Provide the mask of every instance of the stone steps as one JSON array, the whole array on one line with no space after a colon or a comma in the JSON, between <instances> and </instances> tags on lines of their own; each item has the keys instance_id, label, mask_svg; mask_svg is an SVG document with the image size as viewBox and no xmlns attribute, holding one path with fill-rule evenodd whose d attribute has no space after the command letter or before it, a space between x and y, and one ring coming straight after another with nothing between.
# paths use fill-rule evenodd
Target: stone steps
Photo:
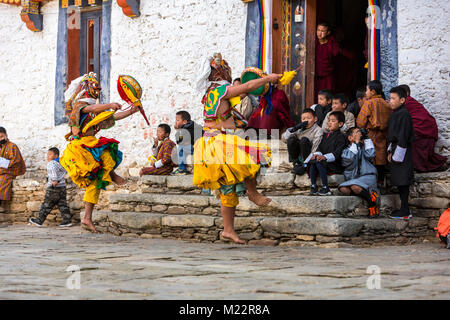
<instances>
[{"instance_id":1,"label":"stone steps","mask_svg":"<svg viewBox=\"0 0 450 320\"><path fill-rule=\"evenodd\" d=\"M258 207L246 198L241 198L236 213L237 216L254 216L259 215L263 216L286 217L308 216L351 217L367 216L368 213L362 199L358 197L336 196L318 197L299 195L292 195L288 196L271 196L272 202L268 207ZM192 214L211 216L220 216L220 201L213 196L182 194L179 195L151 193L134 193L124 194L116 193L109 196L109 207L112 211L151 212L158 212L177 215ZM396 207L398 200L396 196L391 195L382 197L381 211L386 215L391 212L392 208Z\"/></svg>"},{"instance_id":2,"label":"stone steps","mask_svg":"<svg viewBox=\"0 0 450 320\"><path fill-rule=\"evenodd\" d=\"M296 176L290 173L267 173L258 177L258 189L262 190L265 194L272 195L283 195L302 194L309 193L311 183L307 175L300 176ZM183 175L181 176L143 176L140 181L142 193L186 194L201 194L201 190L193 185L193 175ZM337 186L345 181L343 175L332 175L328 180L330 188L337 188ZM321 185L320 179L318 179L318 185Z\"/></svg>"},{"instance_id":3,"label":"stone steps","mask_svg":"<svg viewBox=\"0 0 450 320\"><path fill-rule=\"evenodd\" d=\"M370 244L396 242L410 242L425 237L433 236L428 225L428 218L414 218L409 221L398 221L384 218L376 219L333 218L327 217L280 217L252 216L250 217L235 217L235 228L241 238L249 244L266 245L298 245L302 246L325 245L337 246ZM130 236L146 238L172 238L206 242L217 242L221 240L220 232L223 228L223 222L222 217L190 214L180 215L171 215L159 213L98 211L93 213L93 220L100 232L106 232L121 236Z\"/></svg>"}]
</instances>

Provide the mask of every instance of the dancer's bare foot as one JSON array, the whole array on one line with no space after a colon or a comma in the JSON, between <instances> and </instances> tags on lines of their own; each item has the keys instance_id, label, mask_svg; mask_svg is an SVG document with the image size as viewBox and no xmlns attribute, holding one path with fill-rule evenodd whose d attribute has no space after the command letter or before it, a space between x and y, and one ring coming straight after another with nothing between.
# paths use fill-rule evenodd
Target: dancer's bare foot
<instances>
[{"instance_id":1,"label":"dancer's bare foot","mask_svg":"<svg viewBox=\"0 0 450 320\"><path fill-rule=\"evenodd\" d=\"M272 200L258 192L254 193L249 193L248 196L249 200L259 206L265 206L269 205Z\"/></svg>"},{"instance_id":2,"label":"dancer's bare foot","mask_svg":"<svg viewBox=\"0 0 450 320\"><path fill-rule=\"evenodd\" d=\"M93 221L83 219L81 222L82 226L83 226L89 230L94 233L98 233L98 232L92 222Z\"/></svg>"},{"instance_id":3,"label":"dancer's bare foot","mask_svg":"<svg viewBox=\"0 0 450 320\"><path fill-rule=\"evenodd\" d=\"M114 172L111 172L110 176L111 176L112 181L118 185L121 186L125 185L127 182L127 180L118 175Z\"/></svg>"},{"instance_id":4,"label":"dancer's bare foot","mask_svg":"<svg viewBox=\"0 0 450 320\"><path fill-rule=\"evenodd\" d=\"M223 238L231 240L236 243L239 244L245 244L245 241L241 240L237 234L235 232L231 233L230 233L223 231L221 234Z\"/></svg>"}]
</instances>

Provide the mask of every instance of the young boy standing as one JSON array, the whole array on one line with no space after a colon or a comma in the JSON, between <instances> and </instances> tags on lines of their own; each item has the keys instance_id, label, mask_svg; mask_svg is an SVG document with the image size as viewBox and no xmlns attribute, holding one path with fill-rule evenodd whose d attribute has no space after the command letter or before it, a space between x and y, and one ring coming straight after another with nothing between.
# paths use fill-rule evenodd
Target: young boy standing
<instances>
[{"instance_id":1,"label":"young boy standing","mask_svg":"<svg viewBox=\"0 0 450 320\"><path fill-rule=\"evenodd\" d=\"M390 94L390 105L393 111L393 116L389 119L388 134L388 141L390 144L388 150L388 160L391 165L391 184L398 187L401 201L401 209L395 211L391 214L391 218L409 220L412 216L408 203L410 190L410 186L413 181L413 161L412 144L414 140L414 131L411 116L404 105L407 97L407 92L402 88L396 87L391 89Z\"/></svg>"},{"instance_id":2,"label":"young boy standing","mask_svg":"<svg viewBox=\"0 0 450 320\"><path fill-rule=\"evenodd\" d=\"M332 194L328 186L328 179L327 175L330 173L338 174L344 172L341 163L341 156L343 151L347 144L345 135L341 131L345 121L345 115L341 112L332 112L330 115L328 125L329 133L324 133L317 152L313 154L311 158L308 162L312 165L310 167L311 189L310 195L315 195L326 196ZM316 183L318 172L322 182L322 189L319 191Z\"/></svg>"},{"instance_id":3,"label":"young boy standing","mask_svg":"<svg viewBox=\"0 0 450 320\"><path fill-rule=\"evenodd\" d=\"M282 136L282 141L286 143L288 147L289 159L294 165L292 172L297 175L303 175L306 171L306 166L304 163L311 153L315 153L317 150L321 141L323 133L321 128L316 124L317 120L316 113L311 109L305 109L302 114L302 123L295 127L287 130Z\"/></svg>"},{"instance_id":4,"label":"young boy standing","mask_svg":"<svg viewBox=\"0 0 450 320\"><path fill-rule=\"evenodd\" d=\"M332 104L332 111L335 112L340 112L344 113L345 118L345 122L343 128L342 126L341 131L345 134L349 129L354 127L355 125L355 120L354 115L346 110L349 102L348 99L345 94L338 94L334 96L333 95ZM322 128L325 133L329 133L328 127L328 123L331 112L326 115Z\"/></svg>"},{"instance_id":5,"label":"young boy standing","mask_svg":"<svg viewBox=\"0 0 450 320\"><path fill-rule=\"evenodd\" d=\"M176 113L176 117L175 128L177 131L175 136L177 145L178 155L178 168L172 175L184 175L188 173L186 165L187 156L193 154L193 147L196 140L202 136L202 127L198 125L193 121L191 119L191 115L186 111L180 111Z\"/></svg>"},{"instance_id":6,"label":"young boy standing","mask_svg":"<svg viewBox=\"0 0 450 320\"><path fill-rule=\"evenodd\" d=\"M362 107L356 122L359 129L369 129L369 137L374 143L376 151L375 165L378 172L378 183L379 189L383 189L385 174L385 167L387 163L387 145L388 123L389 119L392 114L392 111L389 105L382 97L383 88L381 82L377 80L369 82L366 89L366 101Z\"/></svg>"},{"instance_id":7,"label":"young boy standing","mask_svg":"<svg viewBox=\"0 0 450 320\"><path fill-rule=\"evenodd\" d=\"M37 226L41 227L51 210L57 205L61 213L62 219L62 223L58 226L63 227L72 227L70 210L67 204L66 195L66 185L65 178L66 170L59 164L59 150L54 147L48 150L47 157L48 165L47 163L48 180L46 193L44 201L41 207L37 218L30 218L29 222Z\"/></svg>"}]
</instances>

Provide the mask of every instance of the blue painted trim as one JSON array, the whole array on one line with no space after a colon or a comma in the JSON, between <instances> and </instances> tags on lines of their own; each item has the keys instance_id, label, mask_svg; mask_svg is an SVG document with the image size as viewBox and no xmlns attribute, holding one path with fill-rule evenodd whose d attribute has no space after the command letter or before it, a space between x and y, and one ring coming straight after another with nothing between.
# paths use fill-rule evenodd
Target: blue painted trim
<instances>
[{"instance_id":1,"label":"blue painted trim","mask_svg":"<svg viewBox=\"0 0 450 320\"><path fill-rule=\"evenodd\" d=\"M101 102L106 103L110 101L110 97L111 59L111 22L112 0L107 2L103 2L102 9L102 32L101 37L100 60L100 73L101 77L100 82L102 89L100 98Z\"/></svg>"},{"instance_id":2,"label":"blue painted trim","mask_svg":"<svg viewBox=\"0 0 450 320\"><path fill-rule=\"evenodd\" d=\"M381 14L386 17L382 21L382 26L380 32L380 77L386 96L389 97L389 92L391 88L398 85L399 72L398 59L398 41L397 4L397 0L381 0L380 4Z\"/></svg>"},{"instance_id":3,"label":"blue painted trim","mask_svg":"<svg viewBox=\"0 0 450 320\"><path fill-rule=\"evenodd\" d=\"M67 36L68 32L67 27L67 8L61 8L61 0L59 2L58 24L57 47L56 67L55 82L54 116L54 120L55 126L68 122L64 115L65 113L65 105L64 92L66 88L67 76Z\"/></svg>"},{"instance_id":4,"label":"blue painted trim","mask_svg":"<svg viewBox=\"0 0 450 320\"><path fill-rule=\"evenodd\" d=\"M261 27L261 20L259 10L258 2L256 1L248 3L247 12L246 36L245 47L245 67L258 67L259 51L259 46L261 34L260 25Z\"/></svg>"}]
</instances>

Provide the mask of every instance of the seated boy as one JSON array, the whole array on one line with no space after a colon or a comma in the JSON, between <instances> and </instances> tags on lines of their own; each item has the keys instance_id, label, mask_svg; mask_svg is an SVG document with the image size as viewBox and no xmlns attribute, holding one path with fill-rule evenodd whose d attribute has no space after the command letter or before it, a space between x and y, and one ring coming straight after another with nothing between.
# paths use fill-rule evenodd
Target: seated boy
<instances>
[{"instance_id":1,"label":"seated boy","mask_svg":"<svg viewBox=\"0 0 450 320\"><path fill-rule=\"evenodd\" d=\"M380 197L377 188L377 171L372 162L376 154L374 144L367 136L363 136L362 132L357 128L352 128L347 131L348 147L342 152L342 164L344 168L344 176L346 181L339 186L339 191L347 196L354 195L360 196L367 201L369 209L369 217L372 218L379 216Z\"/></svg>"},{"instance_id":2,"label":"seated boy","mask_svg":"<svg viewBox=\"0 0 450 320\"><path fill-rule=\"evenodd\" d=\"M316 152L321 141L323 133L321 128L316 124L317 120L316 113L311 109L305 109L302 114L302 123L295 127L287 130L282 136L282 141L286 143L288 147L289 159L294 165L292 172L297 175L303 175L306 171L306 165L304 162L310 154Z\"/></svg>"},{"instance_id":3,"label":"seated boy","mask_svg":"<svg viewBox=\"0 0 450 320\"><path fill-rule=\"evenodd\" d=\"M348 105L347 110L347 111L352 113L354 115L355 119L357 119L361 109L366 99L365 88L361 88L357 90L356 95L356 100L352 103Z\"/></svg>"},{"instance_id":4,"label":"seated boy","mask_svg":"<svg viewBox=\"0 0 450 320\"><path fill-rule=\"evenodd\" d=\"M304 162L310 163L311 190L310 195L315 195L326 196L332 194L328 186L328 176L326 175L336 173L338 174L344 172L341 163L341 156L343 151L347 144L345 135L340 131L345 121L345 115L341 112L332 112L329 118L328 127L330 133L324 133L320 144L316 153L312 154L310 158ZM316 183L317 179L317 172L320 175L322 183L322 189L319 191Z\"/></svg>"},{"instance_id":5,"label":"seated boy","mask_svg":"<svg viewBox=\"0 0 450 320\"><path fill-rule=\"evenodd\" d=\"M391 214L391 218L409 220L412 216L408 203L410 190L410 185L412 184L414 176L413 169L413 157L412 144L414 140L414 133L412 119L410 114L405 106L407 95L406 91L400 87L391 88L390 95L390 106L394 112L389 120L388 131L388 140L389 144L388 151L388 161L391 165L391 184L398 187L401 201L401 209L395 211Z\"/></svg>"},{"instance_id":6,"label":"seated boy","mask_svg":"<svg viewBox=\"0 0 450 320\"><path fill-rule=\"evenodd\" d=\"M41 227L44 222L51 211L57 205L61 213L62 219L62 223L58 226L63 227L72 227L70 210L67 204L66 195L66 184L65 179L66 171L59 162L59 150L55 147L49 149L47 153L47 162L48 180L45 197L37 218L30 218L29 222L37 226Z\"/></svg>"},{"instance_id":7,"label":"seated boy","mask_svg":"<svg viewBox=\"0 0 450 320\"><path fill-rule=\"evenodd\" d=\"M202 127L196 124L191 118L190 114L186 111L180 111L176 113L176 119L175 128L177 131L175 136L177 145L178 157L178 169L172 174L177 175L184 175L188 173L186 165L187 160L187 156L193 154L193 146L196 140L202 136Z\"/></svg>"},{"instance_id":8,"label":"seated boy","mask_svg":"<svg viewBox=\"0 0 450 320\"><path fill-rule=\"evenodd\" d=\"M318 104L311 107L316 113L318 119L317 124L320 128L322 125L327 114L332 111L332 98L333 96L331 91L329 90L321 90L318 94Z\"/></svg>"},{"instance_id":9,"label":"seated boy","mask_svg":"<svg viewBox=\"0 0 450 320\"><path fill-rule=\"evenodd\" d=\"M355 119L354 115L346 110L346 109L348 105L348 98L344 95L346 94L338 94L332 97L332 111L335 112L343 112L345 117L345 123L341 130L344 134L346 133L348 129L355 127ZM331 112L326 115L322 128L325 133L329 133L328 125L329 117L331 113Z\"/></svg>"},{"instance_id":10,"label":"seated boy","mask_svg":"<svg viewBox=\"0 0 450 320\"><path fill-rule=\"evenodd\" d=\"M169 175L172 173L174 165L172 161L172 153L175 143L169 139L171 130L169 125L165 124L160 124L157 129L157 138L154 139L154 144L152 150L154 158L151 162L151 166L143 168L140 172L140 176L145 175Z\"/></svg>"}]
</instances>

